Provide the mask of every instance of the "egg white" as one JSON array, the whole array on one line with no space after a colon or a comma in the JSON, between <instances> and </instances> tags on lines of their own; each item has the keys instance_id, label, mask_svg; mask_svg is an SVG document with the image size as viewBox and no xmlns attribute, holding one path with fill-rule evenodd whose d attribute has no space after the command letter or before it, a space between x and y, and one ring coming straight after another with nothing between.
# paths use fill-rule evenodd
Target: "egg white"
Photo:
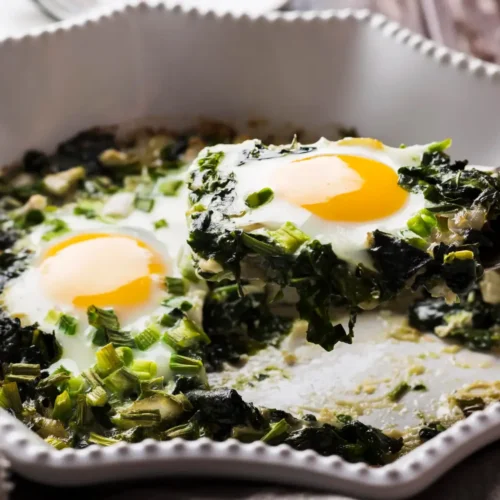
<instances>
[{"instance_id":1,"label":"egg white","mask_svg":"<svg viewBox=\"0 0 500 500\"><path fill-rule=\"evenodd\" d=\"M185 219L186 205L186 195L184 187L176 196L169 197L159 196L155 198L155 204L150 214L134 209L128 217L114 220L112 224L108 224L98 219L90 219L72 214L75 204L69 204L48 215L47 219L56 218L66 222L71 232L45 243L42 236L52 228L46 224L35 227L22 243L26 247L33 249L34 255L27 270L18 277L7 284L2 296L2 302L8 314L20 317L23 324L38 323L43 331L55 331L57 339L63 348L63 358L51 366L49 372L61 365L77 374L95 364L95 352L100 348L92 344L91 334L92 330L88 323L86 311L75 307L58 304L45 295L40 284L40 270L37 265L42 254L55 243L79 233L91 233L100 232L131 235L141 240L161 255L169 276L181 276L176 263L178 255L185 244L187 237L187 231ZM153 294L147 304L140 308L134 310L133 318L128 322L120 321L121 328L134 334L143 331L153 319L160 317L167 311L161 305L161 301L165 294ZM159 376L170 377L169 362L172 349L161 340L146 351L134 350L134 358L157 362ZM79 325L76 335L70 336L58 332L53 323L47 320L47 313L52 310L60 311L78 319ZM202 306L203 294L200 290L192 290L194 306L191 314L197 315ZM154 229L154 222L160 219L166 219L169 227Z\"/></svg>"},{"instance_id":2,"label":"egg white","mask_svg":"<svg viewBox=\"0 0 500 500\"><path fill-rule=\"evenodd\" d=\"M298 205L293 204L276 196L267 204L252 210L246 209L245 215L233 219L238 228L249 230L257 226L275 230L288 221L292 223L312 238L331 245L336 254L342 259L372 267L367 251L367 234L377 229L395 235L406 228L407 221L427 204L421 193L408 193L407 201L401 209L385 218L361 222L342 222L325 220ZM260 160L250 158L242 165L238 165L241 160L243 150L252 150L257 141L251 140L238 145L218 146L209 150L223 150L225 154L218 168L219 172L226 173L233 172L236 180L236 199L242 202L250 194L267 187L273 188L271 180L274 168L290 163L291 159L289 155L278 158ZM397 172L400 167L418 165L422 155L428 149L429 145L420 145L403 148L394 148L385 146L381 149L359 145L343 145L323 138L311 146L317 148L309 153L294 155L293 160L324 154L349 155L368 158L383 163ZM275 148L279 151L283 146Z\"/></svg>"}]
</instances>

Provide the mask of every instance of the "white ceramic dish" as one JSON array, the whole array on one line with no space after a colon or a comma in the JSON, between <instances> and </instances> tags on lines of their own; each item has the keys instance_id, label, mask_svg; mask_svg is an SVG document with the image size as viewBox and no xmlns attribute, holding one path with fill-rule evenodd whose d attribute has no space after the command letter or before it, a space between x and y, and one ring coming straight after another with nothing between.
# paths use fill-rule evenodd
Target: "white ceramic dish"
<instances>
[{"instance_id":1,"label":"white ceramic dish","mask_svg":"<svg viewBox=\"0 0 500 500\"><path fill-rule=\"evenodd\" d=\"M500 69L432 44L378 15L350 11L297 14L272 14L262 17L235 17L167 9L147 3L113 13L101 13L91 20L68 23L0 43L0 63L4 70L0 79L0 165L15 160L29 147L48 149L78 131L94 125L129 122L150 117L165 117L171 128L181 128L203 117L225 120L243 128L249 118L268 119L267 128L297 125L314 132L330 135L337 124L356 125L362 134L374 136L390 144L428 142L450 136L456 140L451 152L479 164L495 164L500 155L497 124L500 113ZM478 448L500 437L500 403L458 424L389 466L377 469L347 463L337 457L323 458L311 452L296 452L287 447L270 448L261 444L243 445L233 441L214 443L206 440L155 442L74 451L53 449L4 412L0 413L0 445L17 471L36 480L53 484L78 484L160 475L198 474L265 479L329 489L372 498L401 498L423 489L447 469ZM363 360L363 342L370 342L369 335L378 335L368 322L356 333L360 340L352 354ZM474 371L456 376L464 383L480 376ZM498 379L498 360L492 360L493 368L488 377ZM367 358L367 372L376 368L376 357ZM246 394L257 402L272 393ZM349 345L331 354L338 357L349 350ZM361 368L352 377L363 375ZM409 350L402 342L402 352Z\"/></svg>"}]
</instances>

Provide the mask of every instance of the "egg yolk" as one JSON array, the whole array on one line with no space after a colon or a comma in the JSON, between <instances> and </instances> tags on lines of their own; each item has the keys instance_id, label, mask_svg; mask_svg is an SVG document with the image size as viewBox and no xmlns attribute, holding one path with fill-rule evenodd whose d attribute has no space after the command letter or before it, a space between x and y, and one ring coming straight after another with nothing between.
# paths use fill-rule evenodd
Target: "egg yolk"
<instances>
[{"instance_id":1,"label":"egg yolk","mask_svg":"<svg viewBox=\"0 0 500 500\"><path fill-rule=\"evenodd\" d=\"M406 202L408 193L398 185L398 175L391 167L369 158L348 155L322 154L296 160L277 169L274 173L271 180L275 194L293 204L298 205L325 220L344 222L361 222L384 218L398 211Z\"/></svg>"},{"instance_id":2,"label":"egg yolk","mask_svg":"<svg viewBox=\"0 0 500 500\"><path fill-rule=\"evenodd\" d=\"M166 274L165 266L160 256L144 242L131 236L105 233L94 233L73 236L54 245L44 253L40 266L42 287L46 293L59 303L72 304L78 308L85 309L91 305L102 307L111 307L124 310L143 305L150 299L156 288L160 287L159 276Z\"/></svg>"}]
</instances>

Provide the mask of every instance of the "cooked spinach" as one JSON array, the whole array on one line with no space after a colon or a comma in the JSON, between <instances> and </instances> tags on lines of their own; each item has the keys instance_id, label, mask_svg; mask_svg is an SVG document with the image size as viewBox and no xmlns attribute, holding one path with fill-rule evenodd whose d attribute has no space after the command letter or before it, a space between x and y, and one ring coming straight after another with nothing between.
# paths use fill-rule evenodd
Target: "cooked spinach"
<instances>
[{"instance_id":1,"label":"cooked spinach","mask_svg":"<svg viewBox=\"0 0 500 500\"><path fill-rule=\"evenodd\" d=\"M418 434L421 441L427 441L433 438L442 432L446 430L446 427L439 422L432 422L427 424L420 428Z\"/></svg>"},{"instance_id":2,"label":"cooked spinach","mask_svg":"<svg viewBox=\"0 0 500 500\"><path fill-rule=\"evenodd\" d=\"M273 312L265 292L251 293L241 296L237 284L230 284L225 286L213 287L206 297L203 308L203 328L211 340L211 343L202 347L202 353L207 371L218 371L222 369L224 362L237 363L243 354L251 354L268 345L278 343L281 338L291 327L291 321Z\"/></svg>"},{"instance_id":3,"label":"cooked spinach","mask_svg":"<svg viewBox=\"0 0 500 500\"><path fill-rule=\"evenodd\" d=\"M402 448L402 439L389 438L380 430L340 415L336 425L320 424L313 415L299 419L284 411L257 407L244 401L234 389L209 389L198 376L179 377L171 391L164 384L162 377L156 378L144 371L145 360L127 359L109 343L97 352L95 366L87 370L79 377L75 377L67 370L61 367L50 375L42 369L54 360L54 353L48 350L49 340L42 337L46 350L26 359L20 346L24 342L27 347L37 347L31 342L40 342L40 335L33 336L36 326L21 328L18 322L6 319L3 324L3 343L4 379L0 389L0 406L12 412L35 432L57 449L68 447L84 448L92 443L107 446L121 441L135 442L148 438L167 440L175 438L194 439L204 436L220 441L232 437L245 442L260 440L273 446L285 443L298 450L311 449L325 456L336 454L352 462L364 461L373 465L381 465L391 460Z\"/></svg>"},{"instance_id":4,"label":"cooked spinach","mask_svg":"<svg viewBox=\"0 0 500 500\"><path fill-rule=\"evenodd\" d=\"M415 301L409 309L409 322L411 326L423 332L435 332L441 337L455 341L471 349L481 351L489 351L495 347L500 346L500 304L490 304L484 301L479 287L472 291L458 303L448 304L442 298L426 298Z\"/></svg>"},{"instance_id":5,"label":"cooked spinach","mask_svg":"<svg viewBox=\"0 0 500 500\"><path fill-rule=\"evenodd\" d=\"M500 214L500 183L497 176L474 169L466 169L467 160L453 162L446 153L439 151L430 151L423 154L420 165L413 167L404 167L399 169L399 184L408 191L422 193L428 201L433 203L436 207L429 209L435 213L455 211L464 208L468 209L475 206L485 208L489 214L489 218L494 219Z\"/></svg>"},{"instance_id":6,"label":"cooked spinach","mask_svg":"<svg viewBox=\"0 0 500 500\"><path fill-rule=\"evenodd\" d=\"M42 368L46 368L60 357L61 349L53 333L46 333L40 330L36 324L22 327L19 318L10 318L6 316L0 316L0 367L10 363L36 363Z\"/></svg>"},{"instance_id":7,"label":"cooked spinach","mask_svg":"<svg viewBox=\"0 0 500 500\"><path fill-rule=\"evenodd\" d=\"M208 150L198 158L198 163L191 169L189 183L191 209L189 213L190 233L188 243L193 251L196 269L201 278L213 281L232 279L241 287L242 267L258 269L260 278L284 288L295 288L299 296L297 307L300 316L308 321L308 340L330 350L339 342L351 343L357 312L378 302L389 300L409 286L416 290L422 288L448 296L464 294L470 291L483 274L479 256L481 245L481 231L466 224L448 225L448 220L456 216L467 222L473 210L481 222L496 218L500 211L499 181L495 175L465 169L467 161L454 163L441 151L449 145L449 141L431 144L418 166L400 168L399 183L403 188L413 192L422 192L430 204L407 223L409 230L398 235L390 235L376 229L370 234L368 251L376 271L339 259L330 245L313 240L289 222L276 231L262 230L247 232L234 223L249 208L243 199L236 198L236 179L234 173L218 167L224 159L224 152ZM256 140L252 148L240 150L241 158L235 169L250 160L263 160L272 157L311 152L311 148L293 144L282 149L270 148ZM333 311L340 306L349 311L350 319L347 329L335 320ZM454 240L453 244L433 240L439 230L443 239ZM201 261L215 262L215 266L202 266Z\"/></svg>"}]
</instances>

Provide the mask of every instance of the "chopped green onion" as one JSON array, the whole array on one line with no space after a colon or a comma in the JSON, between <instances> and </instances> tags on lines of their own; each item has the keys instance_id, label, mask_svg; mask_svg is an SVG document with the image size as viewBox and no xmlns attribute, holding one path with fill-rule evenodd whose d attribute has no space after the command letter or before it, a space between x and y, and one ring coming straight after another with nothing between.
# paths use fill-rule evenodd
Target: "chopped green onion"
<instances>
[{"instance_id":1,"label":"chopped green onion","mask_svg":"<svg viewBox=\"0 0 500 500\"><path fill-rule=\"evenodd\" d=\"M251 194L246 198L245 203L250 208L254 209L264 205L270 202L274 197L274 191L270 188L264 188L259 191Z\"/></svg>"},{"instance_id":2,"label":"chopped green onion","mask_svg":"<svg viewBox=\"0 0 500 500\"><path fill-rule=\"evenodd\" d=\"M207 344L211 343L208 336L188 318L184 318L174 327L163 335L163 341L176 350L191 347L201 342Z\"/></svg>"},{"instance_id":3,"label":"chopped green onion","mask_svg":"<svg viewBox=\"0 0 500 500\"><path fill-rule=\"evenodd\" d=\"M109 309L101 309L92 305L87 309L88 323L96 329L92 341L94 345L102 345L109 342L117 346L122 346L135 347L135 344L130 332L119 331L120 325L117 317L113 310Z\"/></svg>"},{"instance_id":4,"label":"chopped green onion","mask_svg":"<svg viewBox=\"0 0 500 500\"><path fill-rule=\"evenodd\" d=\"M85 178L86 172L83 166L77 166L57 173L46 175L43 180L44 189L54 196L63 196L69 193L69 191L75 188L79 181Z\"/></svg>"},{"instance_id":5,"label":"chopped green onion","mask_svg":"<svg viewBox=\"0 0 500 500\"><path fill-rule=\"evenodd\" d=\"M89 443L96 444L102 446L108 446L119 443L121 442L119 440L107 437L91 432L89 436L88 441Z\"/></svg>"},{"instance_id":6,"label":"chopped green onion","mask_svg":"<svg viewBox=\"0 0 500 500\"><path fill-rule=\"evenodd\" d=\"M49 241L55 238L63 235L69 232L70 230L66 222L60 219L53 219L45 223L53 228L42 236L42 241Z\"/></svg>"},{"instance_id":7,"label":"chopped green onion","mask_svg":"<svg viewBox=\"0 0 500 500\"><path fill-rule=\"evenodd\" d=\"M183 312L186 312L192 309L193 305L187 300L181 296L174 296L176 297L171 297L163 301L162 305L173 308L174 309L178 309Z\"/></svg>"},{"instance_id":8,"label":"chopped green onion","mask_svg":"<svg viewBox=\"0 0 500 500\"><path fill-rule=\"evenodd\" d=\"M61 313L55 310L49 310L45 318L45 322L55 325L58 322L61 315Z\"/></svg>"},{"instance_id":9,"label":"chopped green onion","mask_svg":"<svg viewBox=\"0 0 500 500\"><path fill-rule=\"evenodd\" d=\"M163 326L167 327L171 327L175 325L180 319L179 317L176 317L170 314L164 314L160 320L160 324Z\"/></svg>"},{"instance_id":10,"label":"chopped green onion","mask_svg":"<svg viewBox=\"0 0 500 500\"><path fill-rule=\"evenodd\" d=\"M119 330L120 327L118 319L116 315L112 309L102 309L92 305L87 308L88 321L90 325L96 328L104 328L112 330Z\"/></svg>"},{"instance_id":11,"label":"chopped green onion","mask_svg":"<svg viewBox=\"0 0 500 500\"><path fill-rule=\"evenodd\" d=\"M247 443L259 440L265 435L265 432L261 430L255 429L249 426L234 426L231 431L231 438L236 439L242 442Z\"/></svg>"},{"instance_id":12,"label":"chopped green onion","mask_svg":"<svg viewBox=\"0 0 500 500\"><path fill-rule=\"evenodd\" d=\"M98 373L101 377L105 377L111 373L117 370L123 366L123 363L116 352L115 348L112 344L108 344L100 349L96 353L96 369Z\"/></svg>"},{"instance_id":13,"label":"chopped green onion","mask_svg":"<svg viewBox=\"0 0 500 500\"><path fill-rule=\"evenodd\" d=\"M60 438L66 438L67 434L63 423L57 419L42 417L36 417L34 420L33 430L41 437L44 438L51 436L51 435Z\"/></svg>"},{"instance_id":14,"label":"chopped green onion","mask_svg":"<svg viewBox=\"0 0 500 500\"><path fill-rule=\"evenodd\" d=\"M284 418L275 424L271 424L271 428L261 439L263 442L271 444L277 440L282 438L284 434L287 434L290 430L290 426Z\"/></svg>"},{"instance_id":15,"label":"chopped green onion","mask_svg":"<svg viewBox=\"0 0 500 500\"><path fill-rule=\"evenodd\" d=\"M26 382L30 382L34 380L40 376L40 364L12 363L7 366L6 372L6 380L10 382L16 382L21 383Z\"/></svg>"},{"instance_id":16,"label":"chopped green onion","mask_svg":"<svg viewBox=\"0 0 500 500\"><path fill-rule=\"evenodd\" d=\"M94 389L86 394L86 402L89 406L96 407L103 407L108 401L108 397L107 393L104 388L100 386L96 386Z\"/></svg>"},{"instance_id":17,"label":"chopped green onion","mask_svg":"<svg viewBox=\"0 0 500 500\"><path fill-rule=\"evenodd\" d=\"M66 385L65 387L69 394L73 397L79 394L84 390L85 386L85 382L83 378L79 376L75 377L73 377L68 380Z\"/></svg>"},{"instance_id":18,"label":"chopped green onion","mask_svg":"<svg viewBox=\"0 0 500 500\"><path fill-rule=\"evenodd\" d=\"M449 148L452 144L452 139L448 138L446 139L438 142L434 142L429 145L427 150L429 153L436 152L441 152Z\"/></svg>"},{"instance_id":19,"label":"chopped green onion","mask_svg":"<svg viewBox=\"0 0 500 500\"><path fill-rule=\"evenodd\" d=\"M103 387L104 383L103 379L98 375L94 369L90 368L89 369L81 373L84 378L92 388L99 387Z\"/></svg>"},{"instance_id":20,"label":"chopped green onion","mask_svg":"<svg viewBox=\"0 0 500 500\"><path fill-rule=\"evenodd\" d=\"M63 333L63 334L72 336L76 333L78 326L78 320L70 315L65 314L61 314L58 321L58 328L59 332Z\"/></svg>"},{"instance_id":21,"label":"chopped green onion","mask_svg":"<svg viewBox=\"0 0 500 500\"><path fill-rule=\"evenodd\" d=\"M157 231L159 229L168 227L168 222L164 219L160 219L154 222L154 227Z\"/></svg>"},{"instance_id":22,"label":"chopped green onion","mask_svg":"<svg viewBox=\"0 0 500 500\"><path fill-rule=\"evenodd\" d=\"M107 344L108 342L108 338L106 334L106 330L103 328L99 328L95 329L92 335L92 343L97 346L103 346Z\"/></svg>"},{"instance_id":23,"label":"chopped green onion","mask_svg":"<svg viewBox=\"0 0 500 500\"><path fill-rule=\"evenodd\" d=\"M107 335L108 339L113 345L118 346L135 347L135 342L131 335L131 333L126 331L122 331L106 330Z\"/></svg>"},{"instance_id":24,"label":"chopped green onion","mask_svg":"<svg viewBox=\"0 0 500 500\"><path fill-rule=\"evenodd\" d=\"M224 152L220 151L214 152L208 151L205 157L199 159L197 164L201 167L200 170L212 169L216 169L221 162L224 156Z\"/></svg>"},{"instance_id":25,"label":"chopped green onion","mask_svg":"<svg viewBox=\"0 0 500 500\"><path fill-rule=\"evenodd\" d=\"M87 402L87 395L80 394L77 397L75 416L76 424L81 427L86 426L90 422L93 417L91 410Z\"/></svg>"},{"instance_id":26,"label":"chopped green onion","mask_svg":"<svg viewBox=\"0 0 500 500\"><path fill-rule=\"evenodd\" d=\"M155 202L153 198L136 195L134 202L134 205L137 209L147 213L151 212L154 206Z\"/></svg>"},{"instance_id":27,"label":"chopped green onion","mask_svg":"<svg viewBox=\"0 0 500 500\"><path fill-rule=\"evenodd\" d=\"M426 209L423 209L416 214L407 221L407 225L408 229L422 238L426 238L431 235L432 229L437 226L437 218L433 213Z\"/></svg>"},{"instance_id":28,"label":"chopped green onion","mask_svg":"<svg viewBox=\"0 0 500 500\"><path fill-rule=\"evenodd\" d=\"M165 283L167 290L170 294L179 296L180 295L184 295L186 292L186 286L184 280L181 278L169 277L165 277Z\"/></svg>"},{"instance_id":29,"label":"chopped green onion","mask_svg":"<svg viewBox=\"0 0 500 500\"><path fill-rule=\"evenodd\" d=\"M11 409L17 414L21 413L23 409L22 403L17 384L16 382L8 382L3 384L1 388L1 393L0 402L1 406L7 409Z\"/></svg>"},{"instance_id":30,"label":"chopped green onion","mask_svg":"<svg viewBox=\"0 0 500 500\"><path fill-rule=\"evenodd\" d=\"M45 437L45 441L56 449L59 450L69 447L68 443L65 441L52 435L51 435L46 438Z\"/></svg>"},{"instance_id":31,"label":"chopped green onion","mask_svg":"<svg viewBox=\"0 0 500 500\"><path fill-rule=\"evenodd\" d=\"M117 354L125 366L129 366L132 362L134 357L132 349L129 347L124 346L120 346L115 349Z\"/></svg>"},{"instance_id":32,"label":"chopped green onion","mask_svg":"<svg viewBox=\"0 0 500 500\"><path fill-rule=\"evenodd\" d=\"M166 180L168 181L163 181L158 187L160 193L166 196L175 196L180 188L182 186L183 182L182 180Z\"/></svg>"},{"instance_id":33,"label":"chopped green onion","mask_svg":"<svg viewBox=\"0 0 500 500\"><path fill-rule=\"evenodd\" d=\"M125 367L121 367L121 368L113 372L104 379L104 385L112 394L121 396L134 391L139 388L139 380L136 374Z\"/></svg>"},{"instance_id":34,"label":"chopped green onion","mask_svg":"<svg viewBox=\"0 0 500 500\"><path fill-rule=\"evenodd\" d=\"M90 202L84 200L79 203L73 210L74 215L80 215L85 217L88 219L95 219L98 215L96 203Z\"/></svg>"},{"instance_id":35,"label":"chopped green onion","mask_svg":"<svg viewBox=\"0 0 500 500\"><path fill-rule=\"evenodd\" d=\"M149 376L146 378L150 379L156 375L157 371L157 365L154 361L142 360L134 360L130 368L136 375L139 373L147 374Z\"/></svg>"},{"instance_id":36,"label":"chopped green onion","mask_svg":"<svg viewBox=\"0 0 500 500\"><path fill-rule=\"evenodd\" d=\"M203 364L201 360L188 357L176 354L172 354L169 361L169 366L171 370L175 373L179 373L189 375L194 375L200 372L203 367Z\"/></svg>"},{"instance_id":37,"label":"chopped green onion","mask_svg":"<svg viewBox=\"0 0 500 500\"><path fill-rule=\"evenodd\" d=\"M310 239L304 232L300 230L291 222L286 222L277 230L268 232L269 236L280 246L284 249L286 253L293 253L303 244Z\"/></svg>"},{"instance_id":38,"label":"chopped green onion","mask_svg":"<svg viewBox=\"0 0 500 500\"><path fill-rule=\"evenodd\" d=\"M72 409L72 402L68 391L64 391L56 397L54 404L53 415L52 415L54 419L62 420L66 420L70 417Z\"/></svg>"},{"instance_id":39,"label":"chopped green onion","mask_svg":"<svg viewBox=\"0 0 500 500\"><path fill-rule=\"evenodd\" d=\"M140 350L144 351L150 348L154 344L160 340L161 335L157 328L152 325L147 328L143 331L134 337L136 347Z\"/></svg>"},{"instance_id":40,"label":"chopped green onion","mask_svg":"<svg viewBox=\"0 0 500 500\"><path fill-rule=\"evenodd\" d=\"M56 370L46 378L41 380L40 381L37 386L38 389L45 389L52 386L57 386L57 385L67 381L71 379L71 373L63 367L60 367Z\"/></svg>"},{"instance_id":41,"label":"chopped green onion","mask_svg":"<svg viewBox=\"0 0 500 500\"><path fill-rule=\"evenodd\" d=\"M199 435L199 428L198 424L194 421L190 421L188 422L171 428L164 432L163 435L166 439L182 438L185 439L196 439Z\"/></svg>"},{"instance_id":42,"label":"chopped green onion","mask_svg":"<svg viewBox=\"0 0 500 500\"><path fill-rule=\"evenodd\" d=\"M456 260L469 260L474 259L474 254L472 251L468 250L459 250L461 251L457 251L446 254L444 258L444 262L445 264L449 264Z\"/></svg>"},{"instance_id":43,"label":"chopped green onion","mask_svg":"<svg viewBox=\"0 0 500 500\"><path fill-rule=\"evenodd\" d=\"M27 229L34 226L41 224L45 219L44 213L40 210L36 209L33 209L19 217L15 219L15 226L21 229Z\"/></svg>"},{"instance_id":44,"label":"chopped green onion","mask_svg":"<svg viewBox=\"0 0 500 500\"><path fill-rule=\"evenodd\" d=\"M276 256L280 256L285 253L283 249L275 244L264 241L256 236L248 233L243 232L241 236L244 245L252 250L256 253L261 255Z\"/></svg>"},{"instance_id":45,"label":"chopped green onion","mask_svg":"<svg viewBox=\"0 0 500 500\"><path fill-rule=\"evenodd\" d=\"M156 409L149 410L137 411L132 411L124 413L121 413L121 419L126 420L132 421L135 426L146 427L154 426L162 420L160 411Z\"/></svg>"},{"instance_id":46,"label":"chopped green onion","mask_svg":"<svg viewBox=\"0 0 500 500\"><path fill-rule=\"evenodd\" d=\"M164 376L159 376L161 377L157 377L149 379L145 379L140 381L141 394L141 398L143 398L150 395L156 391L162 390L164 386Z\"/></svg>"},{"instance_id":47,"label":"chopped green onion","mask_svg":"<svg viewBox=\"0 0 500 500\"><path fill-rule=\"evenodd\" d=\"M158 411L162 420L174 422L186 411L190 411L193 409L189 405L189 401L180 395L174 396L163 393L154 393L152 396L133 402L126 410L122 411L121 415L133 413L146 412L154 412ZM184 398L188 403L184 402Z\"/></svg>"},{"instance_id":48,"label":"chopped green onion","mask_svg":"<svg viewBox=\"0 0 500 500\"><path fill-rule=\"evenodd\" d=\"M400 400L410 389L410 388L409 384L403 381L398 384L394 389L387 394L388 399L394 402L396 402Z\"/></svg>"}]
</instances>

